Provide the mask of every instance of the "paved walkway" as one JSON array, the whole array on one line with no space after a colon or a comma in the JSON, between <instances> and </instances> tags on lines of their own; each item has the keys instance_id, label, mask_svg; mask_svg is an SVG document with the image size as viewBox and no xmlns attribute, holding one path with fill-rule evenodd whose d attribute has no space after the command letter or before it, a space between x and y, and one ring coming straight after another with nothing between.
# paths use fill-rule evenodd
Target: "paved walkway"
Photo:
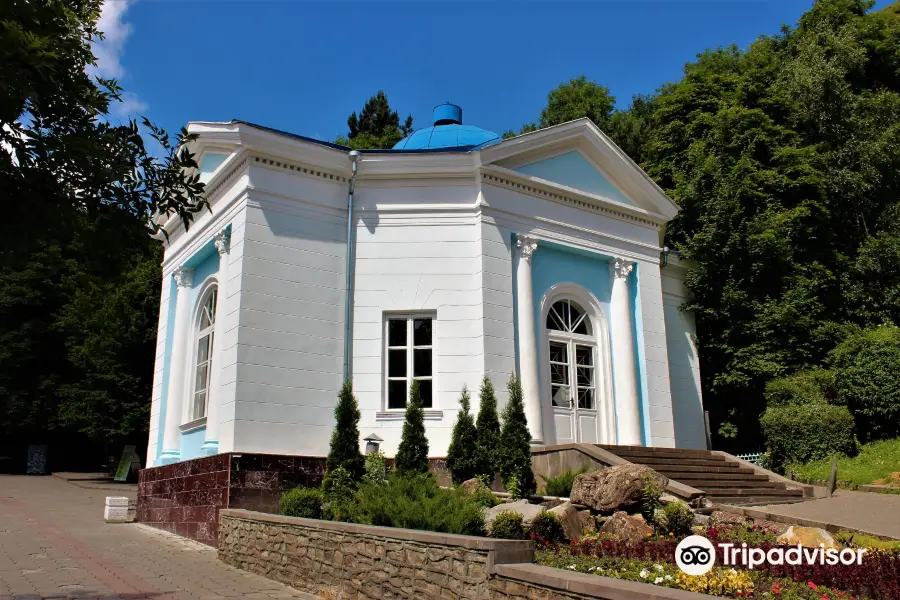
<instances>
[{"instance_id":1,"label":"paved walkway","mask_svg":"<svg viewBox=\"0 0 900 600\"><path fill-rule=\"evenodd\" d=\"M817 499L795 504L761 506L753 508L781 515L809 519L833 524L843 528L860 530L900 540L900 495L837 490L833 497Z\"/></svg>"},{"instance_id":2,"label":"paved walkway","mask_svg":"<svg viewBox=\"0 0 900 600\"><path fill-rule=\"evenodd\" d=\"M310 600L314 597L260 577L237 570L217 561L215 549L138 524L105 524L102 518L104 499L109 491L81 488L55 477L0 476L0 600L38 600L72 598L110 600L114 599L221 600L228 598L298 598Z\"/></svg>"}]
</instances>

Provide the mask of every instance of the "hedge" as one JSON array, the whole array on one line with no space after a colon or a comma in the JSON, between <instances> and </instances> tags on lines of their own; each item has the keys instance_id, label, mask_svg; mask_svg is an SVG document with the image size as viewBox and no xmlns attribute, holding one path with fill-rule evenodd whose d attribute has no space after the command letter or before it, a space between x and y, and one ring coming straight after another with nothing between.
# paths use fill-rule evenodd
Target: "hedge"
<instances>
[{"instance_id":1,"label":"hedge","mask_svg":"<svg viewBox=\"0 0 900 600\"><path fill-rule=\"evenodd\" d=\"M855 429L853 417L846 407L823 404L806 404L802 405L772 406L766 410L761 421L772 468L777 471L784 472L785 467L792 463L803 463L813 460L824 458L836 453L851 454L856 451Z\"/></svg>"}]
</instances>

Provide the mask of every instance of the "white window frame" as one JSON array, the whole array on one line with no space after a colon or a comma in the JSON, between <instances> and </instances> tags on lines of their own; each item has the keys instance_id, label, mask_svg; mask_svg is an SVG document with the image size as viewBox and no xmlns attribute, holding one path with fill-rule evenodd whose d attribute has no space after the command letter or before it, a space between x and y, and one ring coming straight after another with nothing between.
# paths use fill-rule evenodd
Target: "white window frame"
<instances>
[{"instance_id":1,"label":"white window frame","mask_svg":"<svg viewBox=\"0 0 900 600\"><path fill-rule=\"evenodd\" d=\"M210 277L201 288L191 324L190 370L189 384L185 396L187 400L183 422L187 426L201 426L205 421L208 411L210 396L210 385L212 381L212 369L217 367L214 362L215 345L218 337L217 326L219 320L218 307L218 280L214 277ZM199 342L206 335L212 335L212 339L207 360L206 387L206 395L203 414L199 416L195 410L196 384L198 364L197 360ZM211 327L200 330L205 305L212 293L216 293L215 319Z\"/></svg>"},{"instance_id":2,"label":"white window frame","mask_svg":"<svg viewBox=\"0 0 900 600\"><path fill-rule=\"evenodd\" d=\"M382 405L384 411L392 413L404 413L407 408L389 408L389 381L406 380L406 402L408 403L409 391L413 380L428 380L432 382L431 407L423 407L427 412L436 409L437 388L436 384L437 358L436 352L437 318L434 312L425 311L421 312L384 313L383 321L383 392ZM406 377L389 377L389 357L391 349L406 349ZM431 349L431 376L414 376L414 355L416 349ZM430 319L432 324L431 331L431 346L422 345L418 346L414 345L414 321L418 319ZM389 346L389 323L393 320L407 320L406 346Z\"/></svg>"}]
</instances>

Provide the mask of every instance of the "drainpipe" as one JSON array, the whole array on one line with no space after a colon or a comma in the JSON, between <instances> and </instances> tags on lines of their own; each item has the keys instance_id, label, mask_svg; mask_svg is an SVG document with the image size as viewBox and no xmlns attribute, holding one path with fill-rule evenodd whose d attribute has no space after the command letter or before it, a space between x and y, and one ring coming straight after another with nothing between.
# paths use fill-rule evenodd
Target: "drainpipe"
<instances>
[{"instance_id":1,"label":"drainpipe","mask_svg":"<svg viewBox=\"0 0 900 600\"><path fill-rule=\"evenodd\" d=\"M346 264L345 307L344 348L344 356L343 371L344 381L348 381L351 377L351 371L353 300L353 292L355 232L354 223L354 193L355 183L358 172L358 162L361 156L359 150L351 150L348 155L352 165L352 173L349 184L348 197L347 241Z\"/></svg>"}]
</instances>

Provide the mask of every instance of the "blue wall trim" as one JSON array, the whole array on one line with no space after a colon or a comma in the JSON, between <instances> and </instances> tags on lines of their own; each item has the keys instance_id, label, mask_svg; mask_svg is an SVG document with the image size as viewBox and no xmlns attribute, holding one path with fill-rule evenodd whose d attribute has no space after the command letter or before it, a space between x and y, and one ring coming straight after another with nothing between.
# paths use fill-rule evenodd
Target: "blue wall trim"
<instances>
[{"instance_id":1,"label":"blue wall trim","mask_svg":"<svg viewBox=\"0 0 900 600\"><path fill-rule=\"evenodd\" d=\"M645 352L642 332L643 332L639 279L640 275L639 265L635 263L633 271L628 280L630 300L632 311L632 322L635 360L636 364L636 373L638 381L638 397L641 410L643 437L643 445L648 446L651 439L650 432L649 400L646 366Z\"/></svg>"},{"instance_id":2,"label":"blue wall trim","mask_svg":"<svg viewBox=\"0 0 900 600\"><path fill-rule=\"evenodd\" d=\"M180 460L182 461L205 456L202 450L202 447L205 441L205 427L201 427L181 434L181 451Z\"/></svg>"},{"instance_id":3,"label":"blue wall trim","mask_svg":"<svg viewBox=\"0 0 900 600\"><path fill-rule=\"evenodd\" d=\"M165 424L167 409L167 399L174 332L174 323L177 303L185 301L190 303L192 310L199 299L199 295L204 284L210 276L218 272L219 266L219 256L214 244L214 240L210 240L183 263L185 267L191 268L195 271L191 288L188 292L183 295L178 293L174 279L174 275L170 275L170 287L167 319L166 338L163 361L163 373L162 388L160 392L160 411L159 426L157 434L157 451L156 456L152 458L154 465L159 465L159 458L164 449L163 445ZM180 460L186 460L191 457L186 455L184 448L185 438L183 433L181 445L182 449ZM192 378L193 374L188 370L185 375ZM201 456L199 449L197 454L193 457Z\"/></svg>"}]
</instances>

